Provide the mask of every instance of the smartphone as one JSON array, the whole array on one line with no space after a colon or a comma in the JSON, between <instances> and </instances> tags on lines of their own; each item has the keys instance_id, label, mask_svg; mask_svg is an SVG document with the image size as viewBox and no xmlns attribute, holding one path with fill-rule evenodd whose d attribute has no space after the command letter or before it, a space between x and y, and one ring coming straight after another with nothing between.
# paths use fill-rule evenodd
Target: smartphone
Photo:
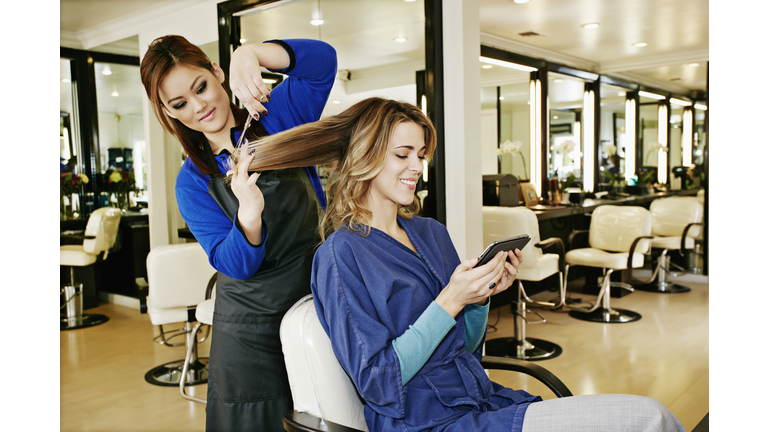
<instances>
[{"instance_id":1,"label":"smartphone","mask_svg":"<svg viewBox=\"0 0 768 432\"><path fill-rule=\"evenodd\" d=\"M502 251L514 251L516 248L522 251L525 246L530 240L530 236L526 234L496 241L490 244L483 252L480 256L478 263L475 267L481 266L487 263L497 254Z\"/></svg>"}]
</instances>

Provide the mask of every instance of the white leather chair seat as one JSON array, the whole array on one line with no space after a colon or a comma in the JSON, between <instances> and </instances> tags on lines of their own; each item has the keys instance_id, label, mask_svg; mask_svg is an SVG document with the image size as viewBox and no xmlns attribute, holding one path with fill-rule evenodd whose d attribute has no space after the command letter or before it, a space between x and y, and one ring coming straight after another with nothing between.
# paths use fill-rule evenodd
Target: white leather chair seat
<instances>
[{"instance_id":1,"label":"white leather chair seat","mask_svg":"<svg viewBox=\"0 0 768 432\"><path fill-rule=\"evenodd\" d=\"M566 253L565 258L567 263L572 266L584 266L606 268L616 270L626 269L629 253L627 252L608 252L603 250L591 248L582 248L572 250ZM644 263L644 255L640 253L633 253L632 268L642 267Z\"/></svg>"},{"instance_id":2,"label":"white leather chair seat","mask_svg":"<svg viewBox=\"0 0 768 432\"><path fill-rule=\"evenodd\" d=\"M672 236L670 237L655 237L652 242L652 247L662 249L675 250L680 249L681 242L682 236ZM692 249L694 246L694 239L690 237L686 237L686 241L685 245L686 249Z\"/></svg>"},{"instance_id":3,"label":"white leather chair seat","mask_svg":"<svg viewBox=\"0 0 768 432\"><path fill-rule=\"evenodd\" d=\"M91 254L86 252L85 251L82 245L60 245L60 265L65 266L79 266L81 267L90 265L96 262L98 255Z\"/></svg>"},{"instance_id":4,"label":"white leather chair seat","mask_svg":"<svg viewBox=\"0 0 768 432\"><path fill-rule=\"evenodd\" d=\"M214 309L215 298L211 298L202 302L197 306L196 311L196 320L199 322L210 325L212 324Z\"/></svg>"},{"instance_id":5,"label":"white leather chair seat","mask_svg":"<svg viewBox=\"0 0 768 432\"><path fill-rule=\"evenodd\" d=\"M517 278L524 281L540 281L558 272L559 272L558 263L559 265L558 258L559 258L557 254L543 254L539 259L535 267L527 267L525 257L517 275Z\"/></svg>"},{"instance_id":6,"label":"white leather chair seat","mask_svg":"<svg viewBox=\"0 0 768 432\"><path fill-rule=\"evenodd\" d=\"M150 319L153 325L164 325L172 323L180 323L188 321L188 307L166 308L161 308L153 307L152 299L148 297L147 300L147 311L150 317Z\"/></svg>"},{"instance_id":7,"label":"white leather chair seat","mask_svg":"<svg viewBox=\"0 0 768 432\"><path fill-rule=\"evenodd\" d=\"M368 431L363 410L364 403L358 394L353 383L339 363L333 351L330 340L324 331L318 319L311 293L301 299L285 315L280 326L280 336L295 410L308 413L351 428Z\"/></svg>"}]
</instances>

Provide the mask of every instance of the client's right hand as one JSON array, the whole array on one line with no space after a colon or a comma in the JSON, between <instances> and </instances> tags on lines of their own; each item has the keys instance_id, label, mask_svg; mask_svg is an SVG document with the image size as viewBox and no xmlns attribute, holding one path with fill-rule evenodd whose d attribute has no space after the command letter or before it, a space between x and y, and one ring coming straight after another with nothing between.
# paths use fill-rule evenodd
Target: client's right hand
<instances>
[{"instance_id":1,"label":"client's right hand","mask_svg":"<svg viewBox=\"0 0 768 432\"><path fill-rule=\"evenodd\" d=\"M455 318L464 307L469 304L484 304L495 291L490 285L500 280L503 274L508 256L508 252L499 252L494 258L485 265L475 268L479 258L473 258L466 260L459 264L452 275L449 283L436 298L436 302L448 313Z\"/></svg>"},{"instance_id":2,"label":"client's right hand","mask_svg":"<svg viewBox=\"0 0 768 432\"><path fill-rule=\"evenodd\" d=\"M231 174L231 187L233 192L239 203L237 219L246 237L251 244L256 245L261 244L262 220L261 216L264 208L264 199L259 187L255 184L261 173L248 174L248 169L254 156L250 155L240 156L236 172ZM247 144L243 144L242 149L248 149Z\"/></svg>"}]
</instances>

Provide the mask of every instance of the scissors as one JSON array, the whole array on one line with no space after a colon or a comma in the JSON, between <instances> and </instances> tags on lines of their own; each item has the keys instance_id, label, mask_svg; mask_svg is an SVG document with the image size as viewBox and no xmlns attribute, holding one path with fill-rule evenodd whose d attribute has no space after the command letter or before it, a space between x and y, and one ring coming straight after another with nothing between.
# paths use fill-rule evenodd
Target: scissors
<instances>
[{"instance_id":1,"label":"scissors","mask_svg":"<svg viewBox=\"0 0 768 432\"><path fill-rule=\"evenodd\" d=\"M250 125L251 121L254 118L249 114L243 128L243 130L237 143L236 148L237 149L239 149L245 140L246 132Z\"/></svg>"}]
</instances>

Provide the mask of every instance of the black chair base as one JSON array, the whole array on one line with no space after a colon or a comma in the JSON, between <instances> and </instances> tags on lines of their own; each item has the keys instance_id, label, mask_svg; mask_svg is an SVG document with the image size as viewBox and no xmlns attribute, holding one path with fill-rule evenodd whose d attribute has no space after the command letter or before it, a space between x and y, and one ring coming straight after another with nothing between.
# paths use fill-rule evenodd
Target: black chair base
<instances>
[{"instance_id":1,"label":"black chair base","mask_svg":"<svg viewBox=\"0 0 768 432\"><path fill-rule=\"evenodd\" d=\"M592 312L585 312L573 310L569 311L569 315L574 318L587 321L607 323L624 323L636 321L642 318L640 314L629 310L612 308L610 309L606 309L601 307Z\"/></svg>"},{"instance_id":2,"label":"black chair base","mask_svg":"<svg viewBox=\"0 0 768 432\"><path fill-rule=\"evenodd\" d=\"M60 315L60 331L77 329L91 327L105 323L110 319L107 316L99 314L84 314L80 317L75 319L68 319L66 316Z\"/></svg>"},{"instance_id":3,"label":"black chair base","mask_svg":"<svg viewBox=\"0 0 768 432\"><path fill-rule=\"evenodd\" d=\"M559 345L543 340L532 338L527 338L524 340L530 344L530 348L521 350L522 357L518 356L518 347L522 344L515 338L509 337L489 340L486 341L485 348L486 355L500 357L532 361L551 359L557 357L562 353L562 349Z\"/></svg>"},{"instance_id":4,"label":"black chair base","mask_svg":"<svg viewBox=\"0 0 768 432\"><path fill-rule=\"evenodd\" d=\"M145 380L150 384L161 386L168 386L179 387L185 360L184 359L159 366L152 369L145 374ZM191 386L208 383L208 358L199 358L194 364L188 368L185 386Z\"/></svg>"},{"instance_id":5,"label":"black chair base","mask_svg":"<svg viewBox=\"0 0 768 432\"><path fill-rule=\"evenodd\" d=\"M632 286L636 289L648 292L663 293L680 293L689 292L692 290L687 286L674 283L666 283L664 287L662 287L657 283L653 283L649 284L639 285L635 284Z\"/></svg>"}]
</instances>

